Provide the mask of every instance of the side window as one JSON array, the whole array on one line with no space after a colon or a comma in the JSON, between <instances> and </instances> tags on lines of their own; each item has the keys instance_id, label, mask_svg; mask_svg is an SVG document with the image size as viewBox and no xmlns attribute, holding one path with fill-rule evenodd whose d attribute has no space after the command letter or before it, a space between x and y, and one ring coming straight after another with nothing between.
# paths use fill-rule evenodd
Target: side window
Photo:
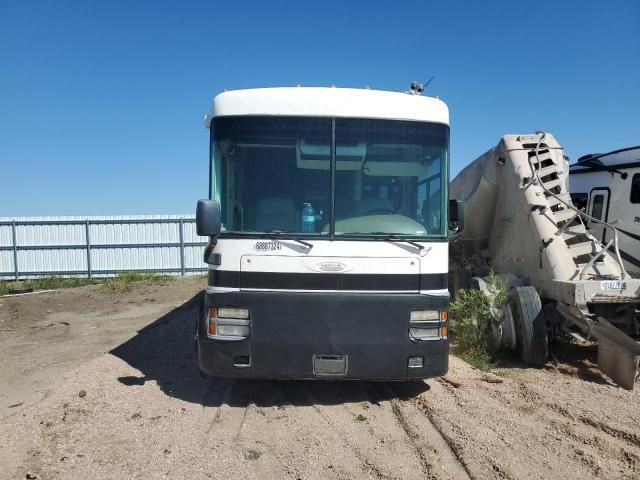
<instances>
[{"instance_id":1,"label":"side window","mask_svg":"<svg viewBox=\"0 0 640 480\"><path fill-rule=\"evenodd\" d=\"M570 195L573 203L575 207L579 209L583 209L586 208L588 201L588 194L586 193L571 193Z\"/></svg>"},{"instance_id":2,"label":"side window","mask_svg":"<svg viewBox=\"0 0 640 480\"><path fill-rule=\"evenodd\" d=\"M440 170L441 166L441 160L437 159L432 163L424 174L420 177L418 185L418 200L419 216L418 221L424 225L428 233L439 233L441 225L440 219L441 215L441 174Z\"/></svg>"},{"instance_id":3,"label":"side window","mask_svg":"<svg viewBox=\"0 0 640 480\"><path fill-rule=\"evenodd\" d=\"M640 173L633 174L631 185L630 202L636 204L640 203Z\"/></svg>"},{"instance_id":4,"label":"side window","mask_svg":"<svg viewBox=\"0 0 640 480\"><path fill-rule=\"evenodd\" d=\"M598 194L593 197L592 206L592 211L591 216L592 216L598 219L602 219L603 206L604 202L604 197L602 194Z\"/></svg>"}]
</instances>

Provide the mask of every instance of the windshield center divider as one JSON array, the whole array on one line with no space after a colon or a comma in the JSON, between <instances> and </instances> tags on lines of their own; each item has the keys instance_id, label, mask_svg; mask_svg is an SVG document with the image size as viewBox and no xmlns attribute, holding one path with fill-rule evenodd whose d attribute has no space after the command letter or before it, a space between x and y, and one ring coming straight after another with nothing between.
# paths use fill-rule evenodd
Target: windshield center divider
<instances>
[{"instance_id":1,"label":"windshield center divider","mask_svg":"<svg viewBox=\"0 0 640 480\"><path fill-rule=\"evenodd\" d=\"M330 213L329 234L330 240L334 240L335 232L335 198L336 164L336 118L331 118L331 143L330 154L331 152L330 161Z\"/></svg>"}]
</instances>

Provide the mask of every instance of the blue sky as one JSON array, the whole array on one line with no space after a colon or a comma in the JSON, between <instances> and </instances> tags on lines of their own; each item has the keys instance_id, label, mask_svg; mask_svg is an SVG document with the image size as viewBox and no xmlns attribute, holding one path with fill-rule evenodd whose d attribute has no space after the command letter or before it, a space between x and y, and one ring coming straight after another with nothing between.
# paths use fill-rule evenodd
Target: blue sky
<instances>
[{"instance_id":1,"label":"blue sky","mask_svg":"<svg viewBox=\"0 0 640 480\"><path fill-rule=\"evenodd\" d=\"M640 1L538 1L310 2L46 1L0 0L0 215L83 215L194 212L196 200L207 195L208 133L201 122L213 96L223 90L261 86L328 85L404 90L410 81L434 78L427 92L448 102L451 114L452 174L497 142L501 134L545 130L554 133L573 160L583 154L640 144Z\"/></svg>"}]
</instances>

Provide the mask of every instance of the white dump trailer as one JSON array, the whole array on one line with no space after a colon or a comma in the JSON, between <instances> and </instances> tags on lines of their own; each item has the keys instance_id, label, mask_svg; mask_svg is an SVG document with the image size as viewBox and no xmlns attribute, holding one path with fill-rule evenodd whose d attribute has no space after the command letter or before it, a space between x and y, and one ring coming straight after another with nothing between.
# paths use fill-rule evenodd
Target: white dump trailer
<instances>
[{"instance_id":1,"label":"white dump trailer","mask_svg":"<svg viewBox=\"0 0 640 480\"><path fill-rule=\"evenodd\" d=\"M502 311L493 313L492 330L495 342L500 347L517 349L525 363L540 366L546 362L548 340L569 334L581 338L588 337L598 339L598 366L622 387L632 389L636 379L640 346L633 338L640 335L639 306L640 300L640 280L627 273L618 248L618 233L613 225L576 209L571 200L568 187L568 160L559 144L551 134L539 132L532 135L505 135L497 145L471 163L450 184L450 196L463 201L465 227L452 250L452 269L455 273L454 288L476 285L482 288L491 269L506 280L510 290L510 302ZM597 231L603 228L611 232L603 245Z\"/></svg>"}]
</instances>

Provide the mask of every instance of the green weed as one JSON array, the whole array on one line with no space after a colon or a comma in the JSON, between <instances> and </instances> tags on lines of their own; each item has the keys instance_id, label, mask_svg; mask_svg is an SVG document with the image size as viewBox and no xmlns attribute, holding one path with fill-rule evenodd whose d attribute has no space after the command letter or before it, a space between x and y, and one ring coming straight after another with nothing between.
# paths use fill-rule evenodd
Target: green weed
<instances>
[{"instance_id":1,"label":"green weed","mask_svg":"<svg viewBox=\"0 0 640 480\"><path fill-rule=\"evenodd\" d=\"M486 371L496 366L497 362L497 357L491 342L490 334L491 308L500 309L508 302L508 289L503 279L492 272L487 282L487 293L477 289L460 289L457 293L457 299L450 306L450 331L455 353L465 361L477 368Z\"/></svg>"}]
</instances>

